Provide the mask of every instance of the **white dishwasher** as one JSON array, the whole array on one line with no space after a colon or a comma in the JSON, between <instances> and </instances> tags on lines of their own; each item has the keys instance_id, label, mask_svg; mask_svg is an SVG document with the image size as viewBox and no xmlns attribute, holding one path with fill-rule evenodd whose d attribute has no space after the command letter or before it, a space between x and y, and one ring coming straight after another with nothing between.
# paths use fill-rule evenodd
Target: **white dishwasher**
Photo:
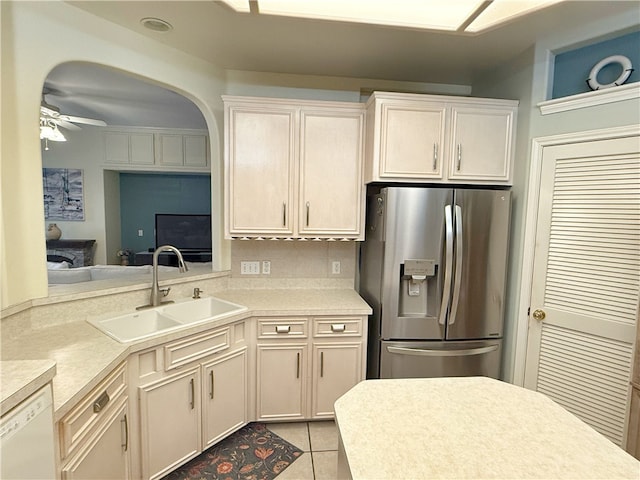
<instances>
[{"instance_id":1,"label":"white dishwasher","mask_svg":"<svg viewBox=\"0 0 640 480\"><path fill-rule=\"evenodd\" d=\"M33 479L44 480L55 479L54 436L52 399L51 386L48 384L32 395L1 418L0 423L0 480L12 480Z\"/></svg>"}]
</instances>

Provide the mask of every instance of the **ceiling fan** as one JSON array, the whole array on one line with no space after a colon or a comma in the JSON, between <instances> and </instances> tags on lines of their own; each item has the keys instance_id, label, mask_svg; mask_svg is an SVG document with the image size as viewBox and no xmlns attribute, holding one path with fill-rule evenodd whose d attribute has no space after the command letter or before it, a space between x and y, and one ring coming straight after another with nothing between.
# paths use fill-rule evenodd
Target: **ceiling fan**
<instances>
[{"instance_id":1,"label":"ceiling fan","mask_svg":"<svg viewBox=\"0 0 640 480\"><path fill-rule=\"evenodd\" d=\"M40 138L45 140L45 150L48 150L48 140L55 141L67 141L62 132L60 132L59 127L71 130L78 130L82 129L76 124L84 124L98 126L106 126L107 124L102 120L84 117L75 116L62 113L59 108L46 102L45 96L52 93L52 90L45 87L42 93L42 99L40 107Z\"/></svg>"}]
</instances>

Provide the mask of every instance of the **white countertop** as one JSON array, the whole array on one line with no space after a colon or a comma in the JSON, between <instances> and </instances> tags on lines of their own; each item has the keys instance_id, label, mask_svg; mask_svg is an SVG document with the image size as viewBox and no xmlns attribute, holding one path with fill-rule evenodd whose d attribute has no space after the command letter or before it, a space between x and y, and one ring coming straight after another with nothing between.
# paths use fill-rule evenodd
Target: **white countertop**
<instances>
[{"instance_id":1,"label":"white countertop","mask_svg":"<svg viewBox=\"0 0 640 480\"><path fill-rule=\"evenodd\" d=\"M219 321L201 323L183 330L175 331L133 343L120 344L85 321L80 321L27 328L11 335L2 335L1 351L2 357L2 411L7 411L10 405L15 405L14 399L23 397L25 393L32 391L33 374L29 368L20 368L15 361L47 361L56 367L53 388L55 419L59 420L112 370L132 353L169 341L252 316L353 314L366 315L372 310L353 289L236 289L216 292L213 296L249 307L248 311ZM5 397L5 389L14 393ZM86 316L94 315L98 312L87 312ZM102 316L108 312L99 312Z\"/></svg>"},{"instance_id":2,"label":"white countertop","mask_svg":"<svg viewBox=\"0 0 640 480\"><path fill-rule=\"evenodd\" d=\"M544 395L509 384L484 377L376 380L362 381L335 403L336 421L348 466L352 479L425 479L430 478L483 479L640 479L640 462Z\"/></svg>"},{"instance_id":3,"label":"white countertop","mask_svg":"<svg viewBox=\"0 0 640 480\"><path fill-rule=\"evenodd\" d=\"M3 415L52 380L56 371L56 365L54 361L50 360L18 360L14 361L4 361L0 362L0 393L1 403L0 414Z\"/></svg>"}]
</instances>

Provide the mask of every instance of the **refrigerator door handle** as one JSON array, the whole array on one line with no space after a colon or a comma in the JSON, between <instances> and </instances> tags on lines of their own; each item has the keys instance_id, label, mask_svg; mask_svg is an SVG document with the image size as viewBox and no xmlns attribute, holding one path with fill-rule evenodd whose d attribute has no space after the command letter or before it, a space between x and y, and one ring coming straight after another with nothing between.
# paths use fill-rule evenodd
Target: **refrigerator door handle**
<instances>
[{"instance_id":1,"label":"refrigerator door handle","mask_svg":"<svg viewBox=\"0 0 640 480\"><path fill-rule=\"evenodd\" d=\"M451 292L452 269L453 257L453 221L451 205L445 205L445 262L446 266L445 271L443 293L441 301L441 306L439 318L439 324L445 325L448 305Z\"/></svg>"},{"instance_id":2,"label":"refrigerator door handle","mask_svg":"<svg viewBox=\"0 0 640 480\"><path fill-rule=\"evenodd\" d=\"M387 351L390 353L418 356L435 356L439 357L468 356L486 354L497 350L499 345L492 345L490 346L468 349L445 350L439 349L426 349L401 347L387 346Z\"/></svg>"},{"instance_id":3,"label":"refrigerator door handle","mask_svg":"<svg viewBox=\"0 0 640 480\"><path fill-rule=\"evenodd\" d=\"M453 296L449 318L449 325L453 325L455 323L460 294L463 269L463 250L464 252L463 235L462 210L460 206L456 204L455 209L455 230L456 228L455 245L456 251L455 255L456 259L455 263Z\"/></svg>"}]
</instances>

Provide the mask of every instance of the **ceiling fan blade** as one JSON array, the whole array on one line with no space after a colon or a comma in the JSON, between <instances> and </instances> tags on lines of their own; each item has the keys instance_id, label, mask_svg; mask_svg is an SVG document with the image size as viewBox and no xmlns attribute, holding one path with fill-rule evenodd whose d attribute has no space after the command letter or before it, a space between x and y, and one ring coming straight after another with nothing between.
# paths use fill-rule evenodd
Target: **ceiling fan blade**
<instances>
[{"instance_id":1,"label":"ceiling fan blade","mask_svg":"<svg viewBox=\"0 0 640 480\"><path fill-rule=\"evenodd\" d=\"M74 124L64 120L60 119L56 119L52 121L61 127L62 127L69 130L76 131L80 130L82 129L78 126Z\"/></svg>"},{"instance_id":2,"label":"ceiling fan blade","mask_svg":"<svg viewBox=\"0 0 640 480\"><path fill-rule=\"evenodd\" d=\"M62 120L69 122L84 124L99 126L107 126L106 122L100 120L82 117L61 114L63 115L59 115L59 117Z\"/></svg>"}]
</instances>

